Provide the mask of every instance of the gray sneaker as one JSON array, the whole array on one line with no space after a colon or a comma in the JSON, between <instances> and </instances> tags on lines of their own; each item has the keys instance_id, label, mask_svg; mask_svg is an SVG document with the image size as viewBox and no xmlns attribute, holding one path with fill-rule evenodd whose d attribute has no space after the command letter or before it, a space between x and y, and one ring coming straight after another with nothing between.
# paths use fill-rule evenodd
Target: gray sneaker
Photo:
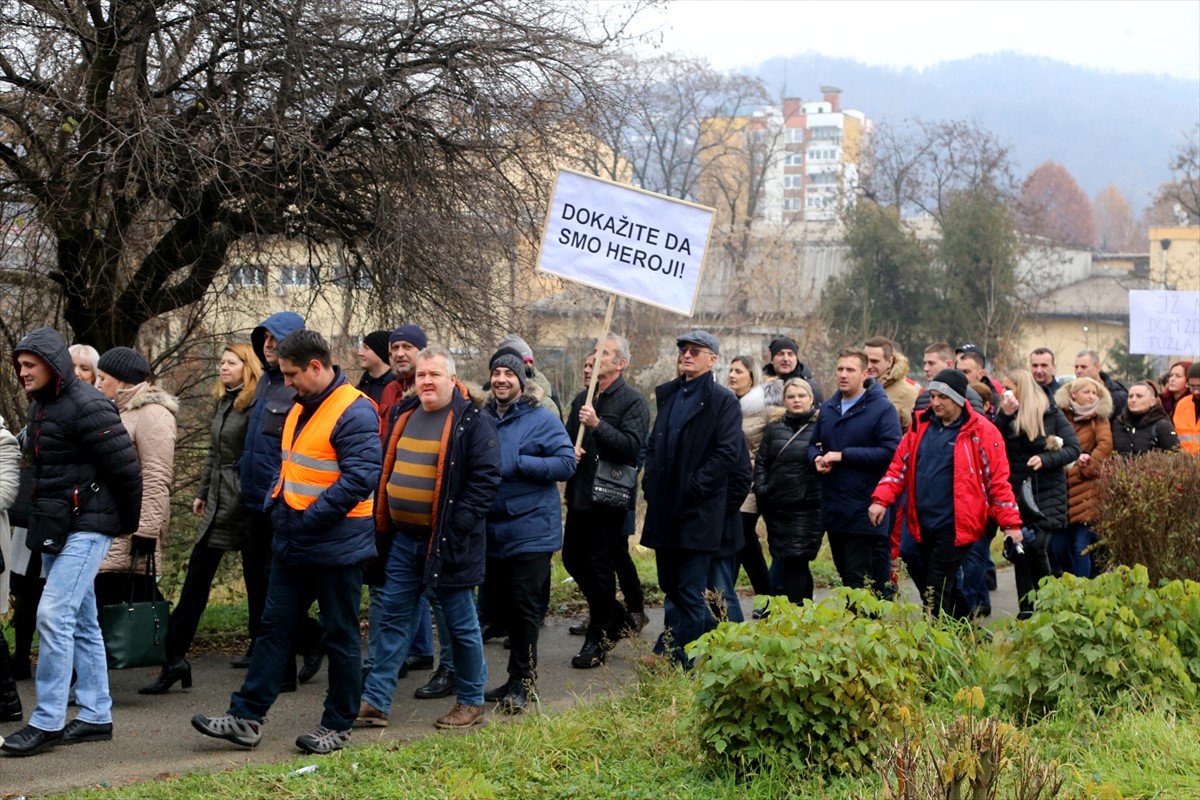
<instances>
[{"instance_id":1,"label":"gray sneaker","mask_svg":"<svg viewBox=\"0 0 1200 800\"><path fill-rule=\"evenodd\" d=\"M303 734L296 739L296 747L310 754L327 754L343 748L349 744L351 737L351 730L335 731L320 725L313 733Z\"/></svg>"},{"instance_id":2,"label":"gray sneaker","mask_svg":"<svg viewBox=\"0 0 1200 800\"><path fill-rule=\"evenodd\" d=\"M245 747L255 747L260 743L262 736L260 722L236 717L229 714L211 717L198 714L193 716L191 721L194 728L201 733L207 736L226 740Z\"/></svg>"}]
</instances>

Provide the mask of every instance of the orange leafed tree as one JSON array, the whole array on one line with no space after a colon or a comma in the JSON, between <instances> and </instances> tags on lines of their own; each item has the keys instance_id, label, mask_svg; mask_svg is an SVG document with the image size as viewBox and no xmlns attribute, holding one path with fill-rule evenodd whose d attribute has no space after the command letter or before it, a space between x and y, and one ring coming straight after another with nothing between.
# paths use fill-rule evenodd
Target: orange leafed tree
<instances>
[{"instance_id":1,"label":"orange leafed tree","mask_svg":"<svg viewBox=\"0 0 1200 800\"><path fill-rule=\"evenodd\" d=\"M1100 251L1111 253L1139 252L1146 247L1146 237L1144 229L1136 223L1130 206L1123 193L1114 184L1108 183L1097 195L1093 204L1093 212L1095 231L1095 244Z\"/></svg>"},{"instance_id":2,"label":"orange leafed tree","mask_svg":"<svg viewBox=\"0 0 1200 800\"><path fill-rule=\"evenodd\" d=\"M1093 246L1096 238L1091 202L1065 167L1057 162L1047 161L1035 168L1022 183L1018 219L1022 233L1043 237L1055 243L1087 247Z\"/></svg>"}]
</instances>

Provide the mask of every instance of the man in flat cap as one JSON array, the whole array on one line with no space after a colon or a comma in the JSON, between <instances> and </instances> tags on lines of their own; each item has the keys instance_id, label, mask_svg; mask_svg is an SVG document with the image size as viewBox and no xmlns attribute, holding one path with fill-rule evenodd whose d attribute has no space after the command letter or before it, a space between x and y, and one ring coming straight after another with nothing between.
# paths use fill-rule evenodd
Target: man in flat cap
<instances>
[{"instance_id":1,"label":"man in flat cap","mask_svg":"<svg viewBox=\"0 0 1200 800\"><path fill-rule=\"evenodd\" d=\"M713 369L719 356L719 341L708 331L694 330L678 337L680 377L656 388L658 414L648 443L643 483L647 509L641 543L656 550L659 583L674 611L668 622L671 657L684 666L691 665L682 648L716 624L705 600L712 559L721 551L731 475L748 463L748 453L742 433L740 405L734 393L714 381ZM744 500L744 488L737 504ZM667 642L660 640L660 650Z\"/></svg>"}]
</instances>

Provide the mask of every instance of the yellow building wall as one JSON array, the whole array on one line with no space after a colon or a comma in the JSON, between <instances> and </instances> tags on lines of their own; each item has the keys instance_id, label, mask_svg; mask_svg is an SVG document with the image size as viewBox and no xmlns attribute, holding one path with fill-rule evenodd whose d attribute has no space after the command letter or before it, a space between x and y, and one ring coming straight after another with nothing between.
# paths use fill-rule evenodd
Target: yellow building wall
<instances>
[{"instance_id":1,"label":"yellow building wall","mask_svg":"<svg viewBox=\"0 0 1200 800\"><path fill-rule=\"evenodd\" d=\"M1164 255L1163 241L1167 239L1170 243L1166 249L1165 270L1165 288L1181 291L1200 291L1200 226L1184 227L1156 227L1149 230L1150 273L1152 284L1157 287L1164 286Z\"/></svg>"},{"instance_id":2,"label":"yellow building wall","mask_svg":"<svg viewBox=\"0 0 1200 800\"><path fill-rule=\"evenodd\" d=\"M1018 346L1014 351L1022 363L999 365L1000 369L1013 367L1028 368L1028 355L1037 347L1047 347L1055 353L1056 372L1060 375L1072 374L1076 353L1086 349L1095 350L1105 360L1108 352L1116 343L1128 340L1128 326L1126 322L1118 323L1072 319L1035 317L1026 320L1022 328Z\"/></svg>"}]
</instances>

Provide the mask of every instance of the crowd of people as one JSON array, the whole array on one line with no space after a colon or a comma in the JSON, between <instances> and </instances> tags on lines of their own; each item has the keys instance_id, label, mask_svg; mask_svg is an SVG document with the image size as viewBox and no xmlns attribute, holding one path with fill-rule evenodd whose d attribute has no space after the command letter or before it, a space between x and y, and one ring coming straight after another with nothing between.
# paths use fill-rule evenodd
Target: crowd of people
<instances>
[{"instance_id":1,"label":"crowd of people","mask_svg":"<svg viewBox=\"0 0 1200 800\"><path fill-rule=\"evenodd\" d=\"M936 342L924 350L924 387L909 377L909 360L884 336L838 352L835 392L827 399L789 336L772 340L766 364L745 353L730 357L727 382L718 379L721 342L699 329L678 336L677 376L654 390L655 409L625 380L631 353L624 337L608 333L584 362L584 387L567 406L559 401L525 340L509 334L496 345L482 391L460 378L453 354L412 323L366 334L357 355L363 372L356 385L335 363L328 343L296 313L278 312L222 352L213 389L215 413L192 511L199 521L181 590L169 617L164 664L142 694L159 695L193 684L187 656L224 554L240 554L248 606L250 647L232 663L247 672L224 713L192 717L197 732L252 748L261 741L265 716L280 694L314 678L327 662L329 684L319 725L295 741L305 753L328 753L346 746L355 726L386 726L398 682L411 670L434 669L415 697L455 699L436 726L462 729L480 722L489 703L511 714L527 709L536 690L539 633L548 608L551 556L557 551L588 602L575 669L598 668L620 641L647 626L643 593L629 549L640 493L645 505L641 544L653 549L666 607L654 653L688 668L687 646L724 619L743 620L735 582L744 567L756 595L813 599L812 563L826 538L842 584L890 596L897 591L896 562L901 559L931 612L966 618L988 615L995 574L990 542L1001 531L1017 584L1021 615L1032 613L1033 589L1049 574L1093 575L1098 471L1108 458L1181 448L1200 457L1200 364L1174 363L1163 388L1148 380L1122 387L1089 349L1075 357L1075 379L1060 385L1050 349L1033 350L1028 367L990 377L982 348ZM12 359L30 402L25 426L0 426L0 614L13 598L14 653L0 637L0 722L24 719L15 681L33 676L31 646L37 630L36 708L0 747L8 755L31 756L53 746L112 739L112 707L99 609L131 595L162 600L157 581L168 524L179 401L153 382L149 362L123 346L101 354L42 327L17 344ZM503 678L490 681L483 642L506 636L509 653ZM359 625L364 584L368 587L368 638L364 654ZM762 555L760 520L771 562Z\"/></svg>"}]
</instances>

